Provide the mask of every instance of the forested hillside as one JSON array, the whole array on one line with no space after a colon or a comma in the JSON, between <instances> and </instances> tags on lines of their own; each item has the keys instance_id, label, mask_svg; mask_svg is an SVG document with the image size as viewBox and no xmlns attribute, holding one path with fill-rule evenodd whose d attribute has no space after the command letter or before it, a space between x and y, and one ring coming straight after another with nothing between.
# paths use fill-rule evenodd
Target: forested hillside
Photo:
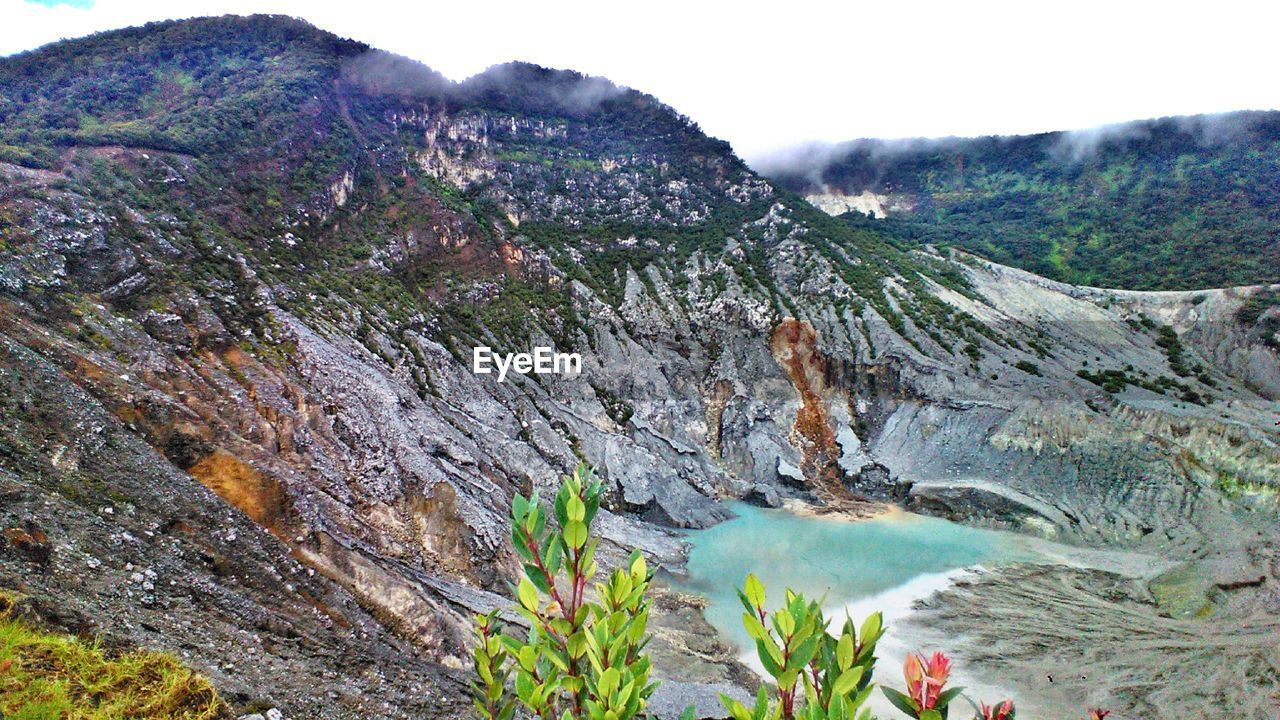
<instances>
[{"instance_id":1,"label":"forested hillside","mask_svg":"<svg viewBox=\"0 0 1280 720\"><path fill-rule=\"evenodd\" d=\"M1194 289L1280 281L1280 112L1246 112L1225 115L1167 118L1082 131L1021 136L892 141L860 140L832 148L818 148L757 163L763 172L795 192L856 196L864 192L883 196L895 206L882 226L916 242L956 245L989 258L1069 283L1125 289Z\"/></svg>"}]
</instances>

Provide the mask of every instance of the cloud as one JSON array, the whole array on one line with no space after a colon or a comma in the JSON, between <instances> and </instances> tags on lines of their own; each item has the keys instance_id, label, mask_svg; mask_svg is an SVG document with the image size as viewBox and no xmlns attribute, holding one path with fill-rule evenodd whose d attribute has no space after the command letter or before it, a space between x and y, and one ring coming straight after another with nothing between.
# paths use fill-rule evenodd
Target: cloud
<instances>
[{"instance_id":1,"label":"cloud","mask_svg":"<svg viewBox=\"0 0 1280 720\"><path fill-rule=\"evenodd\" d=\"M1158 133L1167 139L1172 134L1180 135L1182 140L1203 147L1216 147L1246 140L1267 115L1257 112L1234 112L1232 113L1208 114L1141 120L1107 125L1094 128L1073 130L1060 133L1048 150L1050 157L1071 162L1080 162L1089 158L1105 147L1123 146L1148 140Z\"/></svg>"},{"instance_id":2,"label":"cloud","mask_svg":"<svg viewBox=\"0 0 1280 720\"><path fill-rule=\"evenodd\" d=\"M1152 126L1145 122L1128 122L1091 128L1071 130L1060 133L1057 139L1050 147L1048 153L1051 157L1068 162L1079 162L1093 156L1103 145L1119 145L1131 141L1148 139L1151 135Z\"/></svg>"},{"instance_id":3,"label":"cloud","mask_svg":"<svg viewBox=\"0 0 1280 720\"><path fill-rule=\"evenodd\" d=\"M550 69L528 63L517 62L493 66L461 83L458 88L459 97L466 99L483 100L487 103L514 105L526 110L563 112L571 114L582 114L594 111L602 102L625 95L627 90L603 78L588 76L572 71Z\"/></svg>"},{"instance_id":4,"label":"cloud","mask_svg":"<svg viewBox=\"0 0 1280 720\"><path fill-rule=\"evenodd\" d=\"M862 139L838 143L808 143L789 149L776 150L751 159L749 163L756 171L779 182L785 187L795 191L804 192L862 189L879 189L889 167L903 154L929 151L941 152L965 139L951 137L938 138Z\"/></svg>"},{"instance_id":5,"label":"cloud","mask_svg":"<svg viewBox=\"0 0 1280 720\"><path fill-rule=\"evenodd\" d=\"M341 70L342 77L374 94L384 93L411 96L438 96L449 92L455 84L440 73L413 59L380 50L373 49L351 58L344 60Z\"/></svg>"}]
</instances>

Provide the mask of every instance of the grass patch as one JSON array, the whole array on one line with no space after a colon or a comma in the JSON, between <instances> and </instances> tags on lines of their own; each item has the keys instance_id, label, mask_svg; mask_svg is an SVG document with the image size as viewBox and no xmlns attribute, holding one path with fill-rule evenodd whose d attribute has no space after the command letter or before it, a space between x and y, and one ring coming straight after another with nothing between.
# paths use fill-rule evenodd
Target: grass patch
<instances>
[{"instance_id":1,"label":"grass patch","mask_svg":"<svg viewBox=\"0 0 1280 720\"><path fill-rule=\"evenodd\" d=\"M207 679L186 668L172 655L150 652L132 652L112 657L95 643L71 636L44 632L14 617L14 598L0 592L0 712L6 720L59 720L63 718L98 720L129 718L164 718L200 720L231 717L228 709Z\"/></svg>"}]
</instances>

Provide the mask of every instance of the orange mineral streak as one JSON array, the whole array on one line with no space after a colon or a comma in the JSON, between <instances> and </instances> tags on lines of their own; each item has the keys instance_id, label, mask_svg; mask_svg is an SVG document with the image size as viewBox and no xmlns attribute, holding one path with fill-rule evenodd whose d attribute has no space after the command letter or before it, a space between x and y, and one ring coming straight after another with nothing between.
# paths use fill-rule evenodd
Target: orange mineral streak
<instances>
[{"instance_id":1,"label":"orange mineral streak","mask_svg":"<svg viewBox=\"0 0 1280 720\"><path fill-rule=\"evenodd\" d=\"M289 514L290 504L287 494L277 482L266 476L244 461L222 448L218 448L188 469L189 473L212 491L243 512L259 524L278 535Z\"/></svg>"},{"instance_id":2,"label":"orange mineral streak","mask_svg":"<svg viewBox=\"0 0 1280 720\"><path fill-rule=\"evenodd\" d=\"M816 330L807 323L788 317L778 325L771 338L771 350L776 360L785 371L800 395L801 403L792 429L801 440L807 474L825 481L834 481L838 485L838 469L834 464L839 455L839 449L827 408L827 399L831 392L826 383L828 361L818 352Z\"/></svg>"}]
</instances>

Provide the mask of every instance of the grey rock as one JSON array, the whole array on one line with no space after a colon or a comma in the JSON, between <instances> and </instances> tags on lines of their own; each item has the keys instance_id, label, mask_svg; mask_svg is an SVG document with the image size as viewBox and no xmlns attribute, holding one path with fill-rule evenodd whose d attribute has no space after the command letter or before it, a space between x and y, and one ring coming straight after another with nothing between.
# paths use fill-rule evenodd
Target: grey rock
<instances>
[{"instance_id":1,"label":"grey rock","mask_svg":"<svg viewBox=\"0 0 1280 720\"><path fill-rule=\"evenodd\" d=\"M764 507L775 508L781 507L783 503L780 495L775 487L764 484L756 484L744 498L747 502Z\"/></svg>"},{"instance_id":2,"label":"grey rock","mask_svg":"<svg viewBox=\"0 0 1280 720\"><path fill-rule=\"evenodd\" d=\"M687 683L670 680L663 680L650 699L647 711L660 720L678 720L686 708L690 706L694 707L694 717L700 720L719 720L730 716L718 699L721 693L750 705L752 698L744 689L732 685L722 684L705 684Z\"/></svg>"},{"instance_id":3,"label":"grey rock","mask_svg":"<svg viewBox=\"0 0 1280 720\"><path fill-rule=\"evenodd\" d=\"M143 324L148 333L158 341L169 344L180 349L185 349L191 346L192 336L180 316L174 314L154 311L148 311L143 320Z\"/></svg>"}]
</instances>

